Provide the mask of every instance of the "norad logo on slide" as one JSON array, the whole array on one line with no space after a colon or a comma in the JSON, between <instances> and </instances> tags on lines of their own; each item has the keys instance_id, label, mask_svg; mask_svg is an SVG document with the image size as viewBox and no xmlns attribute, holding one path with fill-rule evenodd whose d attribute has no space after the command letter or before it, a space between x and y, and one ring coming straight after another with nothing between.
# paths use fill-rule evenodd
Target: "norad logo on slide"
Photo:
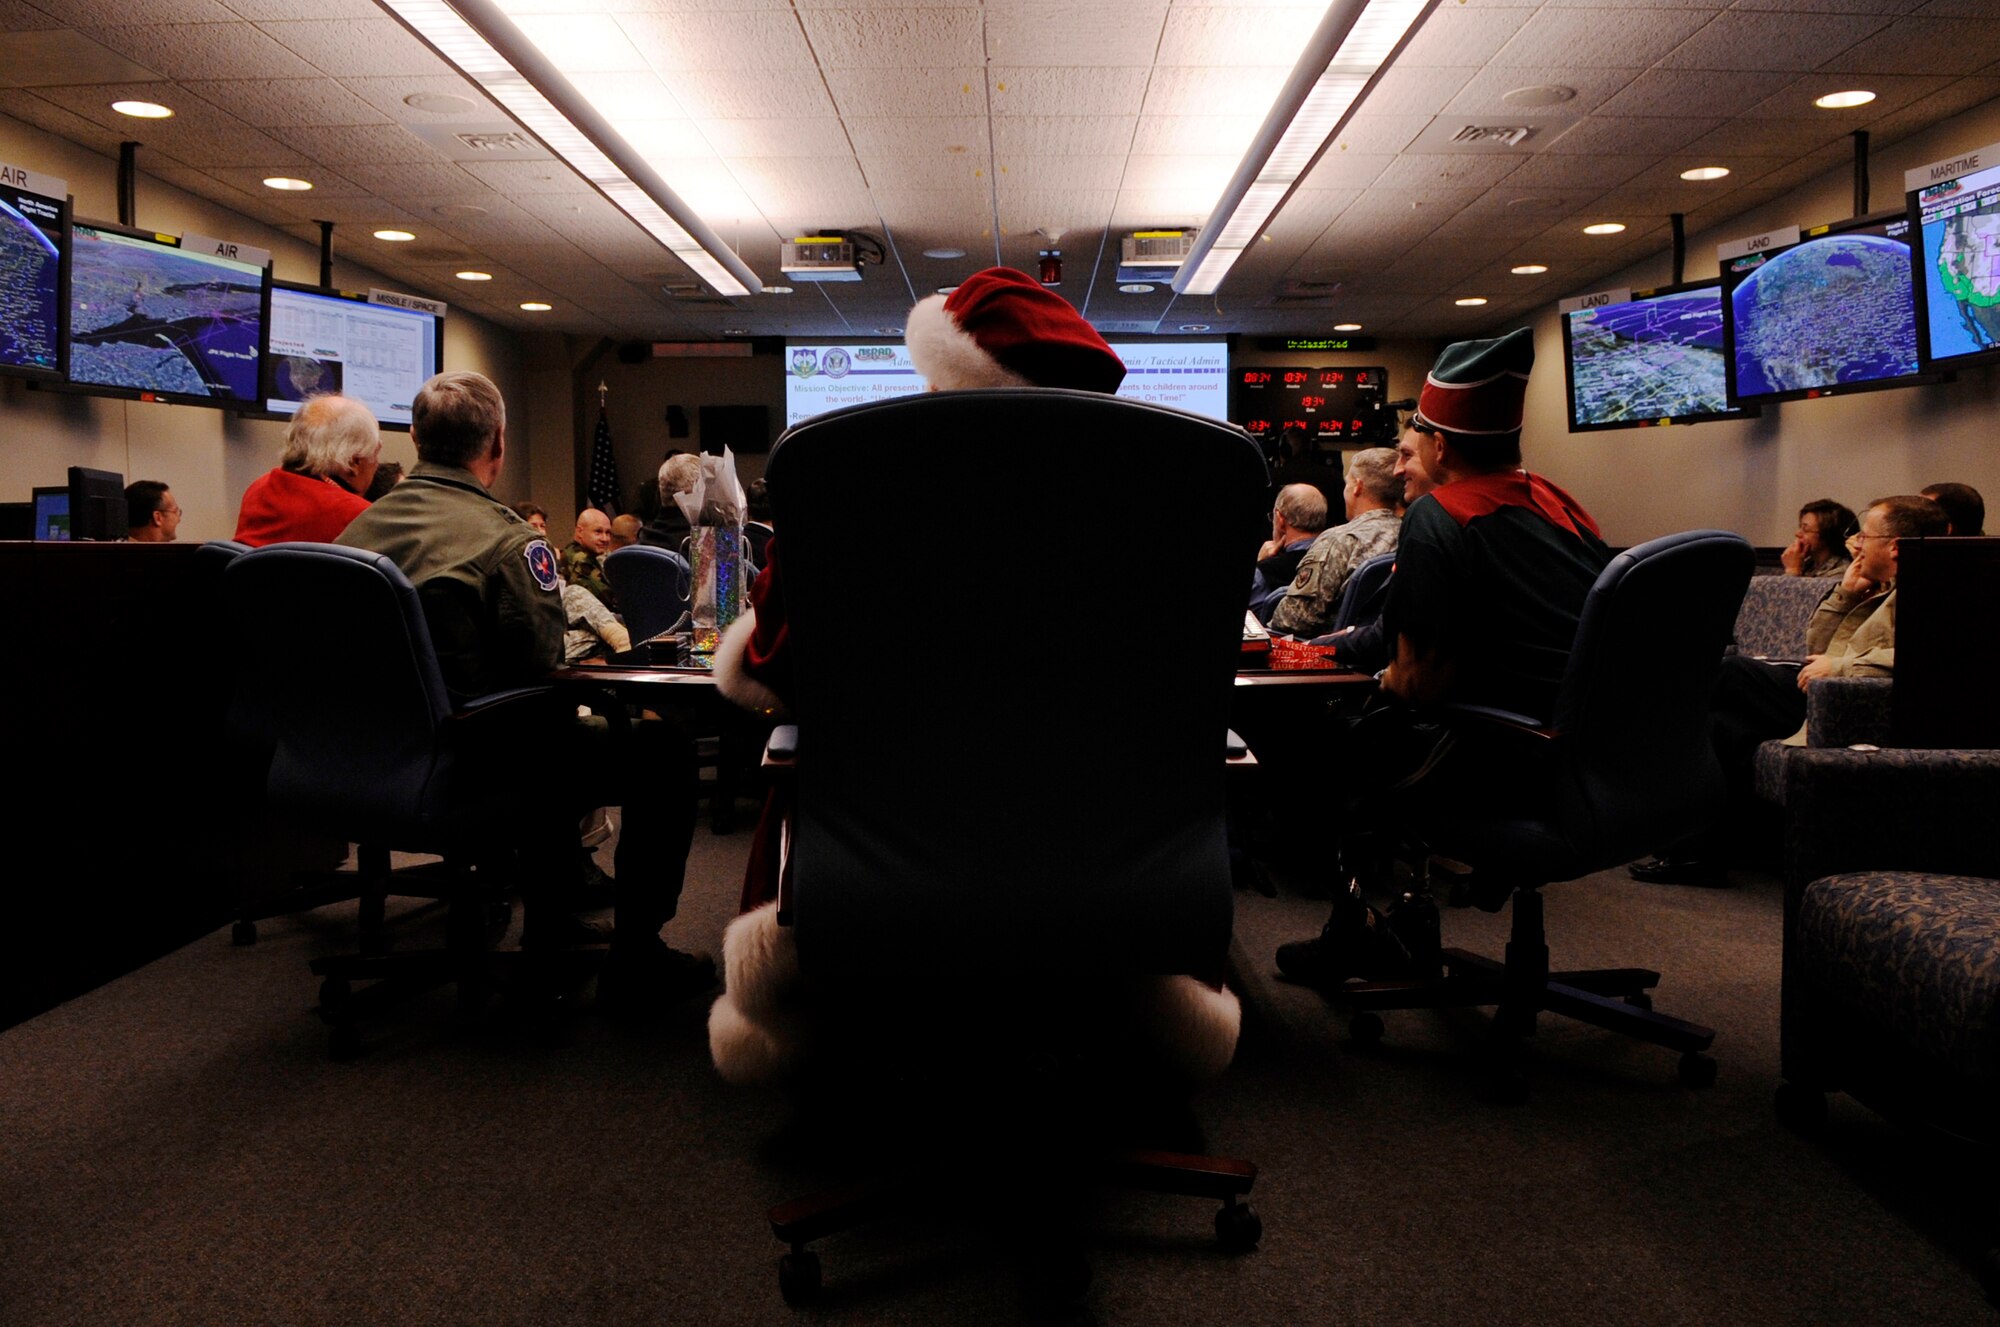
<instances>
[{"instance_id":1,"label":"norad logo on slide","mask_svg":"<svg viewBox=\"0 0 2000 1327\"><path fill-rule=\"evenodd\" d=\"M814 349L802 347L794 347L791 359L791 370L794 376L804 379L814 376L818 371L818 355Z\"/></svg>"}]
</instances>

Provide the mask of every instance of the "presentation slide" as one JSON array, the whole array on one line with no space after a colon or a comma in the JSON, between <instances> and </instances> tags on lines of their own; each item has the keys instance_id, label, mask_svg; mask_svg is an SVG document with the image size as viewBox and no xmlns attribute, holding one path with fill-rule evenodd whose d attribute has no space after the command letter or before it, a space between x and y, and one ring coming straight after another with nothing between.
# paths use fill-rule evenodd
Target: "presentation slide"
<instances>
[{"instance_id":1,"label":"presentation slide","mask_svg":"<svg viewBox=\"0 0 2000 1327\"><path fill-rule=\"evenodd\" d=\"M366 403L381 423L410 424L411 404L419 387L437 372L437 319L426 313L279 287L272 291L269 344L271 378L265 405L272 412L290 414L312 394L341 393Z\"/></svg>"},{"instance_id":2,"label":"presentation slide","mask_svg":"<svg viewBox=\"0 0 2000 1327\"><path fill-rule=\"evenodd\" d=\"M926 389L910 360L907 347L901 344L857 343L840 345L788 345L786 372L786 428L792 427L819 414L842 407L910 395ZM1219 341L1188 342L1108 341L1128 369L1118 396L1164 405L1227 421L1230 381L1226 343Z\"/></svg>"},{"instance_id":3,"label":"presentation slide","mask_svg":"<svg viewBox=\"0 0 2000 1327\"><path fill-rule=\"evenodd\" d=\"M72 269L70 382L185 397L249 403L259 399L259 354L265 268L77 224Z\"/></svg>"},{"instance_id":4,"label":"presentation slide","mask_svg":"<svg viewBox=\"0 0 2000 1327\"><path fill-rule=\"evenodd\" d=\"M1929 358L1935 362L1985 354L2000 347L2000 166L1965 176L1919 193L1919 207Z\"/></svg>"},{"instance_id":5,"label":"presentation slide","mask_svg":"<svg viewBox=\"0 0 2000 1327\"><path fill-rule=\"evenodd\" d=\"M63 228L63 202L17 188L0 188L0 367L52 374L59 369L60 255L58 244Z\"/></svg>"}]
</instances>

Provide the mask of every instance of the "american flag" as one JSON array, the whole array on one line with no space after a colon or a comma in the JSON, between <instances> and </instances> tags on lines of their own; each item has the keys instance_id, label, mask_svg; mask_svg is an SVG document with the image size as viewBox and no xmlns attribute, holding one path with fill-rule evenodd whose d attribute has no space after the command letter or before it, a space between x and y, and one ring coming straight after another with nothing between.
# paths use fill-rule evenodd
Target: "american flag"
<instances>
[{"instance_id":1,"label":"american flag","mask_svg":"<svg viewBox=\"0 0 2000 1327\"><path fill-rule=\"evenodd\" d=\"M591 504L610 517L619 513L618 498L620 489L610 427L605 406L601 402L591 457L588 488Z\"/></svg>"}]
</instances>

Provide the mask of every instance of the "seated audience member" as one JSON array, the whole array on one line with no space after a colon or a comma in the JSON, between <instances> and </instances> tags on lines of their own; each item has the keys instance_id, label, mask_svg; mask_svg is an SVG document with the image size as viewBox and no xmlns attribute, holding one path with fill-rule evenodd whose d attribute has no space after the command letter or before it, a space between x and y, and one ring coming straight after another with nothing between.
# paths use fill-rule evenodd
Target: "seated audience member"
<instances>
[{"instance_id":1,"label":"seated audience member","mask_svg":"<svg viewBox=\"0 0 2000 1327\"><path fill-rule=\"evenodd\" d=\"M1323 633L1331 623L1341 593L1354 569L1369 558L1395 550L1402 525L1400 506L1403 484L1396 478L1397 452L1387 448L1373 448L1357 453L1351 461L1343 498L1347 522L1319 533L1302 557L1293 581L1271 610L1271 629L1307 638Z\"/></svg>"},{"instance_id":2,"label":"seated audience member","mask_svg":"<svg viewBox=\"0 0 2000 1327\"><path fill-rule=\"evenodd\" d=\"M1292 583L1301 559L1325 526L1327 514L1326 498L1310 484L1291 484L1280 490L1272 511L1272 538L1261 547L1253 574L1250 609L1260 622L1268 623L1272 609Z\"/></svg>"},{"instance_id":3,"label":"seated audience member","mask_svg":"<svg viewBox=\"0 0 2000 1327\"><path fill-rule=\"evenodd\" d=\"M564 582L562 600L567 625L564 635L564 661L569 664L599 661L631 650L631 642L628 630L615 614L596 596L580 585Z\"/></svg>"},{"instance_id":4,"label":"seated audience member","mask_svg":"<svg viewBox=\"0 0 2000 1327\"><path fill-rule=\"evenodd\" d=\"M395 562L416 587L447 689L455 703L544 679L562 660L565 621L557 556L531 526L490 494L507 458L504 403L494 383L476 372L437 374L417 392L411 432L420 462L402 484L355 519L337 542L378 552ZM566 910L559 888L575 878L578 817L601 804L625 809L617 851L616 924L599 993L619 1002L674 998L707 989L715 980L712 960L668 949L659 932L676 911L696 812L698 788L693 744L685 734L656 719L634 724L627 741L616 741L603 719L579 719L568 705L525 713L510 731L491 735L497 749L489 763L494 797L519 802L527 870L525 944L540 947L592 942L599 934ZM546 753L572 772L553 797L547 780L523 776L515 751Z\"/></svg>"},{"instance_id":5,"label":"seated audience member","mask_svg":"<svg viewBox=\"0 0 2000 1327\"><path fill-rule=\"evenodd\" d=\"M1940 482L1920 490L1920 495L1934 501L1944 512L1949 524L1948 535L1964 537L1983 537L1984 504L1980 492L1970 485L1956 482Z\"/></svg>"},{"instance_id":6,"label":"seated audience member","mask_svg":"<svg viewBox=\"0 0 2000 1327\"><path fill-rule=\"evenodd\" d=\"M1843 576L1849 565L1847 543L1860 527L1850 509L1830 499L1819 499L1800 508L1795 539L1780 554L1784 575L1818 578L1837 578Z\"/></svg>"},{"instance_id":7,"label":"seated audience member","mask_svg":"<svg viewBox=\"0 0 2000 1327\"><path fill-rule=\"evenodd\" d=\"M1387 821L1390 795L1423 801L1473 799L1503 812L1515 790L1534 785L1516 750L1471 727L1449 734L1435 722L1438 707L1448 702L1488 706L1541 719L1551 715L1586 598L1610 556L1591 516L1559 487L1522 469L1520 433L1533 350L1532 332L1521 329L1500 338L1449 345L1427 377L1408 439L1433 487L1408 508L1382 623L1394 650L1381 679L1381 707L1351 730L1345 767L1364 774L1373 787L1359 791L1345 823L1366 828ZM1404 916L1384 919L1370 909L1357 888L1337 889L1332 914L1319 936L1279 947L1277 966L1291 980L1324 985L1353 976L1390 977L1407 968L1410 950L1437 946L1436 908L1427 900ZM1343 861L1352 869L1353 842L1343 845Z\"/></svg>"},{"instance_id":8,"label":"seated audience member","mask_svg":"<svg viewBox=\"0 0 2000 1327\"><path fill-rule=\"evenodd\" d=\"M363 495L371 504L399 484L404 477L404 467L398 462L383 462L378 467L374 478Z\"/></svg>"},{"instance_id":9,"label":"seated audience member","mask_svg":"<svg viewBox=\"0 0 2000 1327\"><path fill-rule=\"evenodd\" d=\"M546 538L548 533L546 509L531 501L523 501L513 504L511 509L540 535Z\"/></svg>"},{"instance_id":10,"label":"seated audience member","mask_svg":"<svg viewBox=\"0 0 2000 1327\"><path fill-rule=\"evenodd\" d=\"M628 513L612 518L610 524L610 537L609 552L638 543L642 527L640 520L634 515Z\"/></svg>"},{"instance_id":11,"label":"seated audience member","mask_svg":"<svg viewBox=\"0 0 2000 1327\"><path fill-rule=\"evenodd\" d=\"M128 540L132 542L174 542L177 538L177 529L183 514L166 483L141 479L126 486L125 493L128 511Z\"/></svg>"},{"instance_id":12,"label":"seated audience member","mask_svg":"<svg viewBox=\"0 0 2000 1327\"><path fill-rule=\"evenodd\" d=\"M285 448L280 465L252 482L243 495L235 539L254 548L280 542L330 543L370 504L364 495L377 475L382 444L375 416L366 405L349 397L328 394L311 397L295 412L287 428Z\"/></svg>"},{"instance_id":13,"label":"seated audience member","mask_svg":"<svg viewBox=\"0 0 2000 1327\"><path fill-rule=\"evenodd\" d=\"M674 499L675 494L693 492L700 474L700 458L692 453L674 452L664 460L658 473L658 509L641 531L639 542L681 553L691 530L690 523Z\"/></svg>"},{"instance_id":14,"label":"seated audience member","mask_svg":"<svg viewBox=\"0 0 2000 1327\"><path fill-rule=\"evenodd\" d=\"M760 568L765 565L765 550L773 534L768 488L761 476L750 483L746 491L746 522L744 528L744 536L749 548L752 562Z\"/></svg>"},{"instance_id":15,"label":"seated audience member","mask_svg":"<svg viewBox=\"0 0 2000 1327\"><path fill-rule=\"evenodd\" d=\"M1385 580L1371 597L1359 606L1354 621L1347 628L1313 639L1312 644L1335 646L1335 661L1344 666L1367 672L1378 672L1387 664L1389 657L1382 625L1382 614L1387 601L1391 580ZM1401 505L1406 508L1431 491L1432 485L1419 456L1419 434L1429 431L1413 420L1405 429L1398 443L1393 474L1401 488Z\"/></svg>"},{"instance_id":16,"label":"seated audience member","mask_svg":"<svg viewBox=\"0 0 2000 1327\"><path fill-rule=\"evenodd\" d=\"M616 612L615 599L600 559L611 549L610 521L604 513L594 508L587 508L578 516L572 541L562 551L563 576L566 583L580 587L597 597L608 608Z\"/></svg>"},{"instance_id":17,"label":"seated audience member","mask_svg":"<svg viewBox=\"0 0 2000 1327\"><path fill-rule=\"evenodd\" d=\"M1932 500L1915 495L1878 498L1863 512L1860 531L1849 542L1855 554L1841 581L1820 603L1807 628L1808 659L1799 667L1738 656L1724 658L1711 704L1711 738L1734 805L1750 801L1755 750L1764 741L1782 738L1795 745L1803 745L1807 687L1822 677L1892 677L1894 662L1898 540L1946 534L1947 517ZM1629 868L1633 878L1658 883L1722 884L1724 865L1718 833L1705 831Z\"/></svg>"}]
</instances>

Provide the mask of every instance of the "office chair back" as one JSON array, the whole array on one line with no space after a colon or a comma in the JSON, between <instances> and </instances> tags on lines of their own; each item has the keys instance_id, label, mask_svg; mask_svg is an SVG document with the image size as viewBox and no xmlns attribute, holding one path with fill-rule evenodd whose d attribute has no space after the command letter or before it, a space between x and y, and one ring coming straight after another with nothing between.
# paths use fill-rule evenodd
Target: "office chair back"
<instances>
[{"instance_id":1,"label":"office chair back","mask_svg":"<svg viewBox=\"0 0 2000 1327\"><path fill-rule=\"evenodd\" d=\"M688 561L678 552L646 545L634 544L612 551L604 560L605 573L618 602L620 613L634 642L643 642L672 627L688 609L691 579Z\"/></svg>"},{"instance_id":2,"label":"office chair back","mask_svg":"<svg viewBox=\"0 0 2000 1327\"><path fill-rule=\"evenodd\" d=\"M853 975L1047 967L1177 973L1218 971L1230 932L1232 900L1223 825L1223 742L1241 636L1244 579L1267 528L1267 468L1242 430L1172 410L1074 390L1011 389L929 394L827 414L786 433L766 468L788 613L800 739L792 914L802 966ZM1151 542L1148 513L1195 510L1166 543Z\"/></svg>"},{"instance_id":3,"label":"office chair back","mask_svg":"<svg viewBox=\"0 0 2000 1327\"><path fill-rule=\"evenodd\" d=\"M463 806L480 800L449 797L461 761L443 732L453 712L415 589L393 562L379 554L335 545L284 543L253 550L235 559L224 575L232 622L239 630L251 669L263 671L266 682L245 698L264 710L256 719L274 743L266 790L273 806L339 829L347 838L394 842L417 850L466 818Z\"/></svg>"},{"instance_id":4,"label":"office chair back","mask_svg":"<svg viewBox=\"0 0 2000 1327\"><path fill-rule=\"evenodd\" d=\"M1366 559L1351 572L1328 630L1332 632L1354 625L1383 590L1394 567L1396 554L1392 551Z\"/></svg>"},{"instance_id":5,"label":"office chair back","mask_svg":"<svg viewBox=\"0 0 2000 1327\"><path fill-rule=\"evenodd\" d=\"M1754 551L1741 537L1725 531L1703 530L1662 537L1620 553L1602 571L1586 600L1553 718L1560 760L1551 817L1584 872L1632 859L1708 822L1722 796L1721 772L1711 749L1708 714L1715 677L1754 565Z\"/></svg>"}]
</instances>

